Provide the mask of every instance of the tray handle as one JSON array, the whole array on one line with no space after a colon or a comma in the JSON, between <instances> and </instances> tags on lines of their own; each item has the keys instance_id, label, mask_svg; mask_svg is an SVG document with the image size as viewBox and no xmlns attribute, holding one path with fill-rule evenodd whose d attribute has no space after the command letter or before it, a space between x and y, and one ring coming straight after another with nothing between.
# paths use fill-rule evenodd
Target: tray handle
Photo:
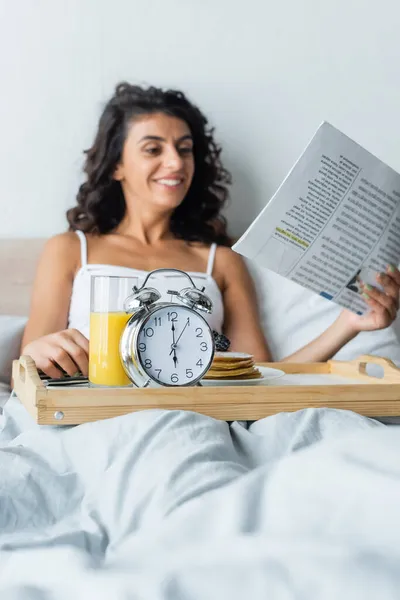
<instances>
[{"instance_id":1,"label":"tray handle","mask_svg":"<svg viewBox=\"0 0 400 600\"><path fill-rule=\"evenodd\" d=\"M22 355L18 360L14 360L12 372L14 388L18 396L19 391L29 388L45 388L45 387L39 376L35 363L31 357L27 355Z\"/></svg>"},{"instance_id":2,"label":"tray handle","mask_svg":"<svg viewBox=\"0 0 400 600\"><path fill-rule=\"evenodd\" d=\"M400 369L390 359L371 355L362 355L359 357L351 361L342 361L332 360L328 361L330 368L330 372L333 374L341 375L349 377L364 378L366 377L374 382L391 383L400 383ZM367 366L372 364L380 366L383 370L383 378L376 377L367 373Z\"/></svg>"}]
</instances>

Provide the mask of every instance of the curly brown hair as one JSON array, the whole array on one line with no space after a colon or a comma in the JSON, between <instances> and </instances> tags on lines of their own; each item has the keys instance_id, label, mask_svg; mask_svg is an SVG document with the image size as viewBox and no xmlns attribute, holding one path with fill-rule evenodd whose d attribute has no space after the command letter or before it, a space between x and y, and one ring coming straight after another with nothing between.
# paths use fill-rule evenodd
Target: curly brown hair
<instances>
[{"instance_id":1,"label":"curly brown hair","mask_svg":"<svg viewBox=\"0 0 400 600\"><path fill-rule=\"evenodd\" d=\"M77 205L66 212L70 230L81 230L88 233L105 234L115 229L124 217L126 208L124 196L120 182L113 178L116 167L120 161L129 126L136 117L160 112L181 119L187 123L193 137L195 170L191 185L185 198L172 214L170 224L172 233L178 238L191 242L216 243L227 246L232 244L226 230L226 220L220 213L229 196L228 186L231 182L231 175L223 166L220 159L221 149L213 138L214 129L209 127L207 119L196 106L191 103L182 92L151 87L144 88L124 82L117 85L114 94L105 107L100 119L95 140L91 148L85 151L86 157L84 168L87 180L80 186L77 196Z\"/></svg>"}]
</instances>

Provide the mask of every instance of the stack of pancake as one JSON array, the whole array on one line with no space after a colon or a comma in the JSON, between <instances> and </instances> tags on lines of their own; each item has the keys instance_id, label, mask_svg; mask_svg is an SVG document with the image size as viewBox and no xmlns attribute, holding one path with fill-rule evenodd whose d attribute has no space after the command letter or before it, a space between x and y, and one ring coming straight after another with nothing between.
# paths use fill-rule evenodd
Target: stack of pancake
<instances>
[{"instance_id":1,"label":"stack of pancake","mask_svg":"<svg viewBox=\"0 0 400 600\"><path fill-rule=\"evenodd\" d=\"M212 364L210 368L204 377L204 379L234 380L251 379L257 379L263 377L259 370L255 367L255 363L252 355L243 353L227 352L216 352Z\"/></svg>"}]
</instances>

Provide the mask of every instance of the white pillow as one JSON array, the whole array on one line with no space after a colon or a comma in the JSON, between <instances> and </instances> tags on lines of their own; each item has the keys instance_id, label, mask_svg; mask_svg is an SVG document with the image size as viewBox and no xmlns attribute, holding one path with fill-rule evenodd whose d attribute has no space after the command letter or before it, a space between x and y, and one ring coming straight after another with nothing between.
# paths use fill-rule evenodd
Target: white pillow
<instances>
[{"instance_id":1,"label":"white pillow","mask_svg":"<svg viewBox=\"0 0 400 600\"><path fill-rule=\"evenodd\" d=\"M28 317L0 315L0 382L7 384L9 384L11 377L12 361L20 356L20 348L22 336Z\"/></svg>"},{"instance_id":2,"label":"white pillow","mask_svg":"<svg viewBox=\"0 0 400 600\"><path fill-rule=\"evenodd\" d=\"M336 318L341 310L339 306L266 269L257 266L247 260L247 264L254 279L258 295L262 326L271 350L274 359L278 360L294 352L321 334ZM400 315L391 327L384 330L361 333L338 352L335 357L340 360L351 360L363 354L370 354L389 358L400 366Z\"/></svg>"}]
</instances>

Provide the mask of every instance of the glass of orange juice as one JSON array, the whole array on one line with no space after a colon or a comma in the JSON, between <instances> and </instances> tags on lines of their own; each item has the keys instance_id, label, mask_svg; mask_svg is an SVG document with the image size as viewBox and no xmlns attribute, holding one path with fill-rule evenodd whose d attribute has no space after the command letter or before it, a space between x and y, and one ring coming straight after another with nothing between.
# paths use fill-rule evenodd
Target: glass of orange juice
<instances>
[{"instance_id":1,"label":"glass of orange juice","mask_svg":"<svg viewBox=\"0 0 400 600\"><path fill-rule=\"evenodd\" d=\"M102 276L94 274L91 278L90 313L89 354L89 381L92 386L131 386L131 382L125 372L120 359L119 348L120 339L124 328L131 315L124 311L124 301L132 292L133 287L137 285L138 281L136 277Z\"/></svg>"}]
</instances>

